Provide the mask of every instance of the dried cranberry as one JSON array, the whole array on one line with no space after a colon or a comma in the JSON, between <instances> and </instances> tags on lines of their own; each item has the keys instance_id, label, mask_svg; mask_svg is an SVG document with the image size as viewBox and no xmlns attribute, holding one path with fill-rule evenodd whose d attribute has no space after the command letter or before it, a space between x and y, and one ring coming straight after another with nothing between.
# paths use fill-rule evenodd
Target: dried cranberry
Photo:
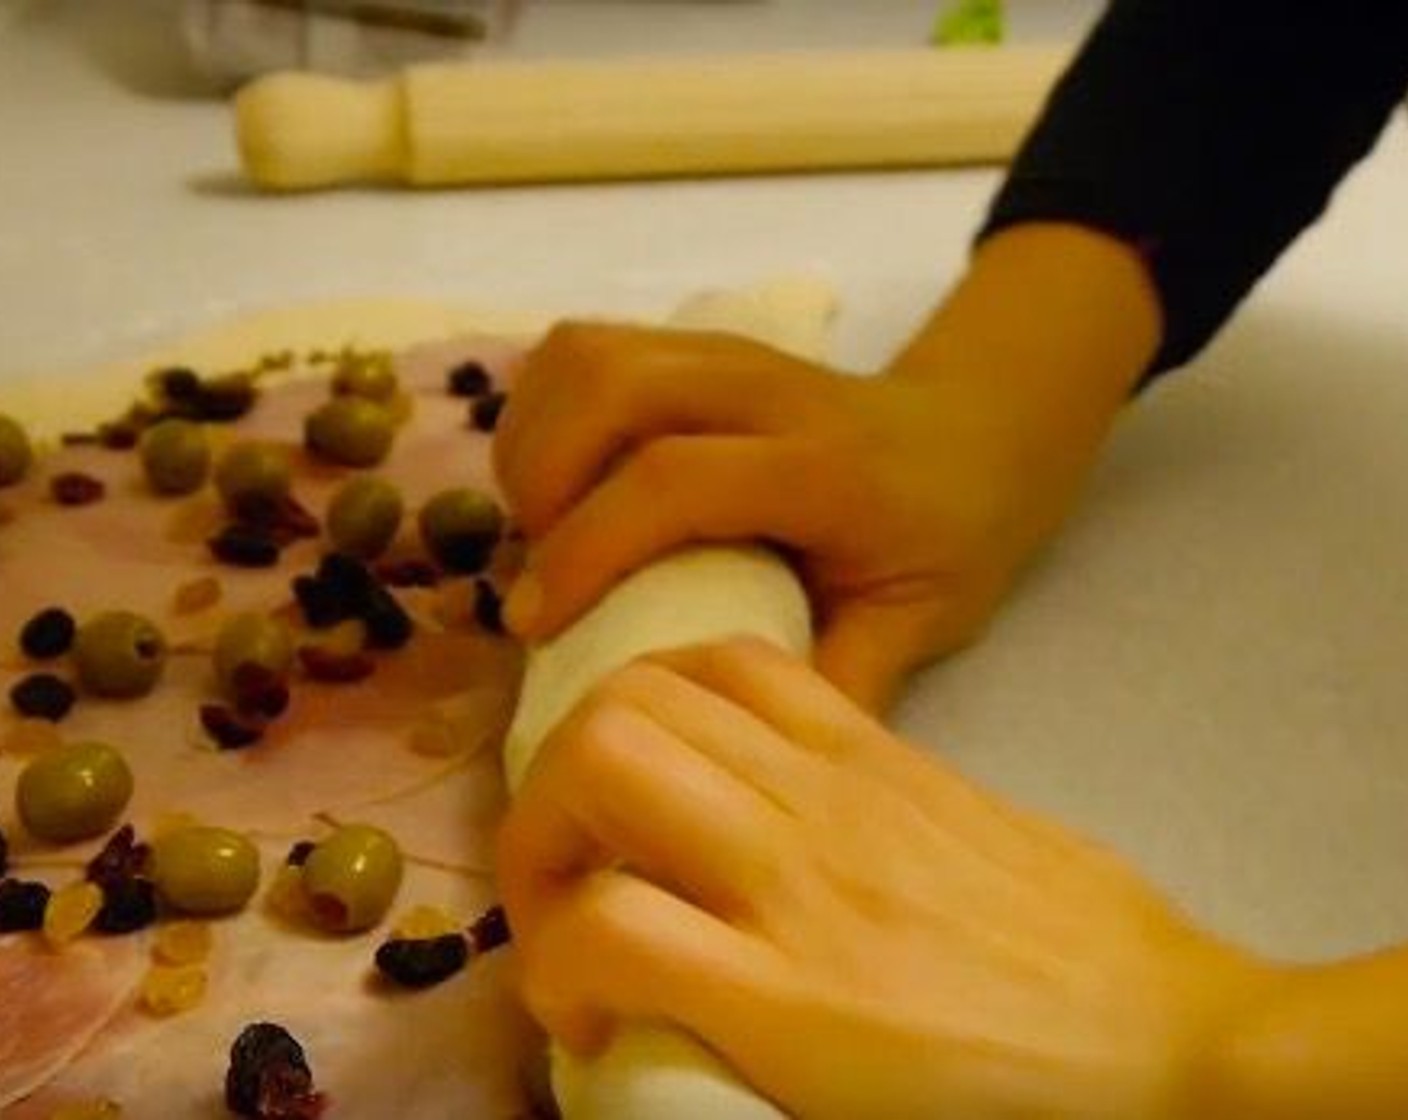
<instances>
[{"instance_id":1,"label":"dried cranberry","mask_svg":"<svg viewBox=\"0 0 1408 1120\"><path fill-rule=\"evenodd\" d=\"M0 933L37 930L42 928L44 915L51 893L49 888L42 883L3 878L0 882Z\"/></svg>"},{"instance_id":2,"label":"dried cranberry","mask_svg":"<svg viewBox=\"0 0 1408 1120\"><path fill-rule=\"evenodd\" d=\"M312 1075L303 1049L288 1031L279 1025L265 1022L252 1024L244 1028L232 1046L225 1081L225 1104L232 1113L257 1120L312 1120L322 1114L326 1099L314 1089Z\"/></svg>"},{"instance_id":3,"label":"dried cranberry","mask_svg":"<svg viewBox=\"0 0 1408 1120\"><path fill-rule=\"evenodd\" d=\"M475 953L480 954L489 952L508 943L511 939L511 931L508 924L506 913L502 906L494 906L487 910L469 927L468 936Z\"/></svg>"},{"instance_id":4,"label":"dried cranberry","mask_svg":"<svg viewBox=\"0 0 1408 1120\"><path fill-rule=\"evenodd\" d=\"M259 530L280 544L285 545L295 540L316 537L321 531L319 523L312 513L292 496L286 495L277 498L256 492L235 497L231 505L231 512L237 521L246 527Z\"/></svg>"},{"instance_id":5,"label":"dried cranberry","mask_svg":"<svg viewBox=\"0 0 1408 1120\"><path fill-rule=\"evenodd\" d=\"M451 369L447 376L447 390L452 395L462 397L478 397L492 390L492 379L486 368L480 362L469 360Z\"/></svg>"},{"instance_id":6,"label":"dried cranberry","mask_svg":"<svg viewBox=\"0 0 1408 1120\"><path fill-rule=\"evenodd\" d=\"M257 662L244 662L237 666L231 676L231 686L236 708L241 715L267 720L274 720L284 714L290 701L290 692L286 681L282 675Z\"/></svg>"},{"instance_id":7,"label":"dried cranberry","mask_svg":"<svg viewBox=\"0 0 1408 1120\"><path fill-rule=\"evenodd\" d=\"M486 578L475 578L473 590L473 613L476 620L483 629L492 634L501 635L506 632L503 617L503 601L496 588Z\"/></svg>"},{"instance_id":8,"label":"dried cranberry","mask_svg":"<svg viewBox=\"0 0 1408 1120\"><path fill-rule=\"evenodd\" d=\"M12 706L22 716L58 722L65 718L71 710L77 698L76 692L72 685L52 673L34 673L23 678L10 689L9 697Z\"/></svg>"},{"instance_id":9,"label":"dried cranberry","mask_svg":"<svg viewBox=\"0 0 1408 1120\"><path fill-rule=\"evenodd\" d=\"M252 568L263 568L275 566L280 558L279 544L263 530L240 524L230 524L206 542L210 551L218 561L237 567Z\"/></svg>"},{"instance_id":10,"label":"dried cranberry","mask_svg":"<svg viewBox=\"0 0 1408 1120\"><path fill-rule=\"evenodd\" d=\"M396 588L428 588L437 586L440 581L440 570L430 561L415 558L382 562L375 569L375 576L386 586Z\"/></svg>"},{"instance_id":11,"label":"dried cranberry","mask_svg":"<svg viewBox=\"0 0 1408 1120\"><path fill-rule=\"evenodd\" d=\"M104 448L110 450L130 450L137 445L141 432L138 426L127 420L108 422L100 425L97 434L99 444Z\"/></svg>"},{"instance_id":12,"label":"dried cranberry","mask_svg":"<svg viewBox=\"0 0 1408 1120\"><path fill-rule=\"evenodd\" d=\"M50 479L50 493L54 501L60 505L74 507L92 504L102 499L106 493L106 486L101 480L81 472L72 471L59 473Z\"/></svg>"},{"instance_id":13,"label":"dried cranberry","mask_svg":"<svg viewBox=\"0 0 1408 1120\"><path fill-rule=\"evenodd\" d=\"M306 863L316 846L315 842L308 840L300 840L292 845L285 858L286 865L294 867L301 867Z\"/></svg>"},{"instance_id":14,"label":"dried cranberry","mask_svg":"<svg viewBox=\"0 0 1408 1120\"><path fill-rule=\"evenodd\" d=\"M133 826L128 824L117 830L108 840L101 851L89 861L85 869L85 878L105 889L110 884L140 876L146 871L150 857L149 845L137 841Z\"/></svg>"},{"instance_id":15,"label":"dried cranberry","mask_svg":"<svg viewBox=\"0 0 1408 1120\"><path fill-rule=\"evenodd\" d=\"M298 655L306 675L313 680L328 683L351 683L362 680L371 675L375 668L375 661L366 653L360 651L346 654L336 653L314 646L299 648Z\"/></svg>"},{"instance_id":16,"label":"dried cranberry","mask_svg":"<svg viewBox=\"0 0 1408 1120\"><path fill-rule=\"evenodd\" d=\"M28 620L21 630L19 642L21 649L27 657L36 660L45 660L61 656L70 649L76 633L76 623L72 615L61 608L53 607L39 612Z\"/></svg>"},{"instance_id":17,"label":"dried cranberry","mask_svg":"<svg viewBox=\"0 0 1408 1120\"><path fill-rule=\"evenodd\" d=\"M448 979L463 969L469 961L469 947L464 934L450 933L439 937L410 939L394 938L382 944L375 953L375 964L381 974L401 987L417 989L427 988Z\"/></svg>"},{"instance_id":18,"label":"dried cranberry","mask_svg":"<svg viewBox=\"0 0 1408 1120\"><path fill-rule=\"evenodd\" d=\"M103 903L93 921L93 928L98 932L110 934L126 934L146 928L155 922L157 915L156 894L154 884L146 878L128 877L103 884Z\"/></svg>"},{"instance_id":19,"label":"dried cranberry","mask_svg":"<svg viewBox=\"0 0 1408 1120\"><path fill-rule=\"evenodd\" d=\"M476 429L486 433L494 431L507 400L506 394L500 391L491 391L474 399L470 412L470 423Z\"/></svg>"},{"instance_id":20,"label":"dried cranberry","mask_svg":"<svg viewBox=\"0 0 1408 1120\"><path fill-rule=\"evenodd\" d=\"M239 718L230 708L217 704L206 704L201 706L199 714L201 723L206 732L221 750L238 750L252 745L262 738L264 728L253 722Z\"/></svg>"}]
</instances>

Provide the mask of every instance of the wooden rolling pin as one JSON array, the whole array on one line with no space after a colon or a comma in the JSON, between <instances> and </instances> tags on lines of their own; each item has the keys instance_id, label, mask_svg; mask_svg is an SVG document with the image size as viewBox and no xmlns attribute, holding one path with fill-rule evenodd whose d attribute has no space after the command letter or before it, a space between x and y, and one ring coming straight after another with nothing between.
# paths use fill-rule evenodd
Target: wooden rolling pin
<instances>
[{"instance_id":1,"label":"wooden rolling pin","mask_svg":"<svg viewBox=\"0 0 1408 1120\"><path fill-rule=\"evenodd\" d=\"M353 182L396 182L425 185L713 175L829 169L907 167L1000 161L1010 156L1070 55L1068 49L1051 47L965 48L584 62L498 62L413 67L391 81L363 84L298 73L271 75L248 86L235 98L237 132L245 167L256 183L275 189L306 189Z\"/></svg>"}]
</instances>

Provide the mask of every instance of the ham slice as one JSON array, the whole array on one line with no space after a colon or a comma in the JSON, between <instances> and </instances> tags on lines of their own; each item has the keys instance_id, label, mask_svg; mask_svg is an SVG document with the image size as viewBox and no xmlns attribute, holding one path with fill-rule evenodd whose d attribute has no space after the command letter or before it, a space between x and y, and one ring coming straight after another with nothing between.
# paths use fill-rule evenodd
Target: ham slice
<instances>
[{"instance_id":1,"label":"ham slice","mask_svg":"<svg viewBox=\"0 0 1408 1120\"><path fill-rule=\"evenodd\" d=\"M296 680L290 707L258 744L238 751L218 751L198 725L198 707L215 696L209 650L221 617L236 609L290 610L290 579L314 567L322 545L310 540L288 549L276 570L243 571L215 565L202 543L224 517L210 490L189 499L159 499L145 488L135 454L72 446L54 451L28 481L3 495L10 517L0 527L0 691L31 670L11 642L25 619L44 607L60 604L79 617L121 606L153 617L175 645L164 678L152 695L126 703L83 698L60 727L65 738L98 738L122 749L135 775L135 793L126 815L142 835L171 813L252 833L265 848L267 881L292 839L315 836L332 822L376 823L396 836L409 862L399 906L438 902L467 923L494 900L487 876L492 832L505 800L498 747L516 698L522 657L518 646L473 624L469 579L448 580L435 590L397 592L420 626L407 648L377 655L374 675L351 685ZM0 1115L9 1120L44 1118L60 1103L103 1097L118 1100L127 1118L224 1116L220 1092L229 1044L247 1021L280 1021L306 1045L317 1079L342 1119L512 1118L528 1113L520 1073L540 1049L506 982L501 952L427 993L389 993L368 981L379 933L334 940L293 928L257 906L219 924L209 995L197 1010L163 1021L140 1012L130 998L147 962L141 938L86 938L61 955L38 950L33 937L0 940ZM468 403L445 392L446 369L471 358L491 369L501 385L511 373L515 352L494 340L466 339L411 349L396 360L415 409L380 473L398 483L410 514L396 551L414 554L414 509L450 483L493 490L488 437L467 426ZM298 450L303 418L327 394L326 381L295 377L264 394L252 413L217 438L262 438L288 443L296 458L295 495L317 515L349 471L310 461ZM20 871L65 879L98 842L55 850L28 837L15 819L12 792L22 759L0 752L0 822ZM65 469L102 478L109 496L93 506L61 509L48 498L46 478ZM213 574L221 582L221 603L197 615L173 615L174 589ZM0 745L16 718L0 713Z\"/></svg>"}]
</instances>

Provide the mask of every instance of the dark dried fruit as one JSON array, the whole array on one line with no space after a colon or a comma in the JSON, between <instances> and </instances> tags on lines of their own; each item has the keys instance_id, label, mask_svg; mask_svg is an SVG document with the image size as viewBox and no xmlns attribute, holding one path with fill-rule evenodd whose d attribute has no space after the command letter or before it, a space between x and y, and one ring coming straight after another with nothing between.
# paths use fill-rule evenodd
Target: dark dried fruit
<instances>
[{"instance_id":1,"label":"dark dried fruit","mask_svg":"<svg viewBox=\"0 0 1408 1120\"><path fill-rule=\"evenodd\" d=\"M105 485L101 480L80 472L73 471L60 473L50 479L50 493L55 502L64 506L74 507L92 504L102 499L107 491Z\"/></svg>"},{"instance_id":2,"label":"dark dried fruit","mask_svg":"<svg viewBox=\"0 0 1408 1120\"><path fill-rule=\"evenodd\" d=\"M487 632L497 635L503 635L506 631L503 618L503 598L489 580L481 577L474 580L473 593L473 615L480 626Z\"/></svg>"},{"instance_id":3,"label":"dark dried fruit","mask_svg":"<svg viewBox=\"0 0 1408 1120\"><path fill-rule=\"evenodd\" d=\"M51 893L50 889L42 883L12 879L0 880L0 933L5 933L37 930L42 928L44 915Z\"/></svg>"},{"instance_id":4,"label":"dark dried fruit","mask_svg":"<svg viewBox=\"0 0 1408 1120\"><path fill-rule=\"evenodd\" d=\"M383 650L399 649L405 646L414 633L414 622L391 593L379 585L374 585L368 593L368 599L363 605L358 615L365 624L368 644L371 648Z\"/></svg>"},{"instance_id":5,"label":"dark dried fruit","mask_svg":"<svg viewBox=\"0 0 1408 1120\"><path fill-rule=\"evenodd\" d=\"M303 1049L287 1030L275 1023L254 1023L244 1028L232 1046L225 1082L225 1104L232 1113L257 1120L315 1120L325 1109L326 1099L314 1089L312 1075Z\"/></svg>"},{"instance_id":6,"label":"dark dried fruit","mask_svg":"<svg viewBox=\"0 0 1408 1120\"><path fill-rule=\"evenodd\" d=\"M301 840L292 845L285 858L285 863L292 867L302 867L317 845L312 840Z\"/></svg>"},{"instance_id":7,"label":"dark dried fruit","mask_svg":"<svg viewBox=\"0 0 1408 1120\"><path fill-rule=\"evenodd\" d=\"M217 561L237 567L252 568L263 568L275 566L280 558L280 548L277 542L263 530L240 524L230 524L206 542L210 551Z\"/></svg>"},{"instance_id":8,"label":"dark dried fruit","mask_svg":"<svg viewBox=\"0 0 1408 1120\"><path fill-rule=\"evenodd\" d=\"M326 683L353 683L364 679L371 675L375 668L375 663L369 654L361 651L345 654L333 652L314 646L301 647L298 654L305 673L310 679Z\"/></svg>"},{"instance_id":9,"label":"dark dried fruit","mask_svg":"<svg viewBox=\"0 0 1408 1120\"><path fill-rule=\"evenodd\" d=\"M293 580L292 589L307 624L314 629L325 629L333 626L353 616L337 590L313 575L300 575Z\"/></svg>"},{"instance_id":10,"label":"dark dried fruit","mask_svg":"<svg viewBox=\"0 0 1408 1120\"><path fill-rule=\"evenodd\" d=\"M101 851L89 861L85 869L85 878L106 890L109 885L140 876L146 872L150 856L149 845L137 841L133 826L128 824L117 830L108 840Z\"/></svg>"},{"instance_id":11,"label":"dark dried fruit","mask_svg":"<svg viewBox=\"0 0 1408 1120\"><path fill-rule=\"evenodd\" d=\"M470 410L470 422L475 429L488 433L494 431L507 400L507 395L500 391L491 391L475 399Z\"/></svg>"},{"instance_id":12,"label":"dark dried fruit","mask_svg":"<svg viewBox=\"0 0 1408 1120\"><path fill-rule=\"evenodd\" d=\"M11 688L9 696L12 707L22 716L58 722L66 717L76 701L76 691L68 682L51 673L36 673L24 677Z\"/></svg>"},{"instance_id":13,"label":"dark dried fruit","mask_svg":"<svg viewBox=\"0 0 1408 1120\"><path fill-rule=\"evenodd\" d=\"M317 578L337 594L351 616L358 616L379 586L369 567L360 560L347 554L333 552L324 556L317 571Z\"/></svg>"},{"instance_id":14,"label":"dark dried fruit","mask_svg":"<svg viewBox=\"0 0 1408 1120\"><path fill-rule=\"evenodd\" d=\"M99 444L105 449L123 451L135 448L141 435L141 428L125 420L108 422L100 425L97 434Z\"/></svg>"},{"instance_id":15,"label":"dark dried fruit","mask_svg":"<svg viewBox=\"0 0 1408 1120\"><path fill-rule=\"evenodd\" d=\"M476 955L487 953L508 943L511 939L511 932L503 906L493 906L482 914L468 929L468 938Z\"/></svg>"},{"instance_id":16,"label":"dark dried fruit","mask_svg":"<svg viewBox=\"0 0 1408 1120\"><path fill-rule=\"evenodd\" d=\"M285 545L295 540L316 537L322 531L319 522L310 511L289 494L277 496L257 492L236 495L226 503L236 521L247 528L261 531L279 544Z\"/></svg>"},{"instance_id":17,"label":"dark dried fruit","mask_svg":"<svg viewBox=\"0 0 1408 1120\"><path fill-rule=\"evenodd\" d=\"M240 418L249 412L257 399L258 391L253 379L246 373L235 373L201 380L198 390L189 401L183 402L188 408L190 418L214 422L229 422Z\"/></svg>"},{"instance_id":18,"label":"dark dried fruit","mask_svg":"<svg viewBox=\"0 0 1408 1120\"><path fill-rule=\"evenodd\" d=\"M427 988L448 979L463 969L469 961L469 946L464 935L457 932L436 937L410 939L394 938L382 944L376 951L375 964L380 973L398 986L415 989Z\"/></svg>"},{"instance_id":19,"label":"dark dried fruit","mask_svg":"<svg viewBox=\"0 0 1408 1120\"><path fill-rule=\"evenodd\" d=\"M452 395L462 397L478 397L487 393L492 389L492 379L486 368L480 362L469 360L451 369L447 376L447 390Z\"/></svg>"},{"instance_id":20,"label":"dark dried fruit","mask_svg":"<svg viewBox=\"0 0 1408 1120\"><path fill-rule=\"evenodd\" d=\"M440 571L434 564L426 560L412 558L402 560L384 561L376 566L375 575L385 586L393 588L429 588L437 586L440 581Z\"/></svg>"},{"instance_id":21,"label":"dark dried fruit","mask_svg":"<svg viewBox=\"0 0 1408 1120\"><path fill-rule=\"evenodd\" d=\"M155 922L157 915L156 891L153 883L146 878L130 877L103 884L103 903L94 919L92 928L98 932L110 934L126 934L146 928Z\"/></svg>"},{"instance_id":22,"label":"dark dried fruit","mask_svg":"<svg viewBox=\"0 0 1408 1120\"><path fill-rule=\"evenodd\" d=\"M21 649L26 656L35 660L45 660L61 656L69 650L73 642L77 627L73 616L61 608L54 607L43 610L28 620L21 631L19 642Z\"/></svg>"},{"instance_id":23,"label":"dark dried fruit","mask_svg":"<svg viewBox=\"0 0 1408 1120\"><path fill-rule=\"evenodd\" d=\"M167 401L175 403L194 400L200 393L202 386L201 378L192 370L184 367L173 367L155 372L149 377L158 395Z\"/></svg>"},{"instance_id":24,"label":"dark dried fruit","mask_svg":"<svg viewBox=\"0 0 1408 1120\"><path fill-rule=\"evenodd\" d=\"M221 750L236 750L248 747L259 741L263 734L264 728L255 721L242 719L227 706L216 704L206 704L201 706L199 714L202 727Z\"/></svg>"},{"instance_id":25,"label":"dark dried fruit","mask_svg":"<svg viewBox=\"0 0 1408 1120\"><path fill-rule=\"evenodd\" d=\"M0 877L5 876L9 868L9 843L2 829L0 831Z\"/></svg>"},{"instance_id":26,"label":"dark dried fruit","mask_svg":"<svg viewBox=\"0 0 1408 1120\"><path fill-rule=\"evenodd\" d=\"M231 676L231 688L236 708L241 715L268 721L279 718L287 709L290 699L289 689L284 675L256 662L248 661L238 665Z\"/></svg>"}]
</instances>

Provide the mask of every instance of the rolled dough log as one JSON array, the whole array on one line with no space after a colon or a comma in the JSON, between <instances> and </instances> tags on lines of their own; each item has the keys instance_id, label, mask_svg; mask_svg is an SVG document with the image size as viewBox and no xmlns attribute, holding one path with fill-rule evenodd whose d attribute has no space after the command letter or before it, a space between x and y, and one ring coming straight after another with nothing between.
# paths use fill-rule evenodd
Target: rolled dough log
<instances>
[{"instance_id":1,"label":"rolled dough log","mask_svg":"<svg viewBox=\"0 0 1408 1120\"><path fill-rule=\"evenodd\" d=\"M797 578L779 557L763 549L709 547L686 549L625 578L576 624L530 653L518 711L506 742L506 767L513 790L524 781L544 737L597 682L635 657L651 651L746 633L767 638L798 654L809 651L811 639L809 606ZM641 1026L622 1033L602 1057L583 1064L564 1052L553 1053L553 1083L564 1120L767 1120L781 1115L775 1107L745 1088L711 1052L680 1031ZM830 291L819 285L798 280L746 293L719 293L699 297L682 307L672 322L692 329L731 329L806 357L821 357L834 307Z\"/></svg>"}]
</instances>

